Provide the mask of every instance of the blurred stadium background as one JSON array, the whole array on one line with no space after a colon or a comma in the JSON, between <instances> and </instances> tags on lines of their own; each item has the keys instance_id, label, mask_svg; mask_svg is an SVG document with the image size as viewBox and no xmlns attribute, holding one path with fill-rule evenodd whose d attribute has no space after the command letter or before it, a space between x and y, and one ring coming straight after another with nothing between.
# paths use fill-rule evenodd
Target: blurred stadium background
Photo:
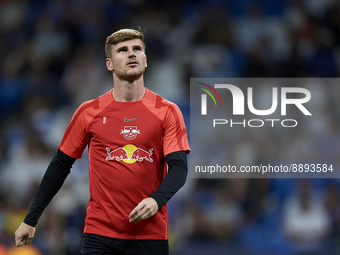
<instances>
[{"instance_id":1,"label":"blurred stadium background","mask_svg":"<svg viewBox=\"0 0 340 255\"><path fill-rule=\"evenodd\" d=\"M146 33L147 54L149 63L145 76L145 83L147 87L179 105L189 128L189 77L340 77L340 2L336 0L197 0L153 0L103 1L69 0L0 0L0 254L42 254L75 255L80 253L81 236L88 198L88 185L86 152L81 160L77 161L63 187L41 217L33 243L30 247L14 248L14 232L22 221L28 210L46 167L53 156L74 110L83 102L104 93L112 87L112 75L106 70L104 48L105 38L117 29L140 26ZM301 180L292 179L188 179L187 184L168 204L169 220L169 237L172 255L283 254L340 254L340 180L320 179ZM333 105L327 136L317 137L324 153L331 159L340 158L340 90L335 87L332 91L320 90L320 97ZM276 147L268 136L268 156ZM296 153L297 161L306 154ZM249 152L252 148L245 145L241 148Z\"/></svg>"}]
</instances>

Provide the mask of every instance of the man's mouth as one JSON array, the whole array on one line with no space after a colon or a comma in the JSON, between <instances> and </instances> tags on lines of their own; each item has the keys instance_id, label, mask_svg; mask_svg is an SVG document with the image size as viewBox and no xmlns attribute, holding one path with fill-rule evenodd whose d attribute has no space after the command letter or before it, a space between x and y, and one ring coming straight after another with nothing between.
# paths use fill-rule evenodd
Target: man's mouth
<instances>
[{"instance_id":1,"label":"man's mouth","mask_svg":"<svg viewBox=\"0 0 340 255\"><path fill-rule=\"evenodd\" d=\"M138 62L136 61L131 61L127 63L127 66L137 66L138 64Z\"/></svg>"}]
</instances>

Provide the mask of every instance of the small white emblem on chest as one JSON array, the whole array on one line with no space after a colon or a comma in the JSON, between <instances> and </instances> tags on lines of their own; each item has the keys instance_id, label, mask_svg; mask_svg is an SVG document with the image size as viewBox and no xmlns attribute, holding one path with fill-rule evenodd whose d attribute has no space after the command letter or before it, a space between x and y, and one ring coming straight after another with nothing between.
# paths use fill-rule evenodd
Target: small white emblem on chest
<instances>
[{"instance_id":1,"label":"small white emblem on chest","mask_svg":"<svg viewBox=\"0 0 340 255\"><path fill-rule=\"evenodd\" d=\"M133 118L129 119L126 117L125 116L124 122L128 122L133 121L138 119L138 116L137 118Z\"/></svg>"},{"instance_id":2,"label":"small white emblem on chest","mask_svg":"<svg viewBox=\"0 0 340 255\"><path fill-rule=\"evenodd\" d=\"M141 134L140 130L137 129L137 126L124 126L124 128L125 129L121 130L120 134L123 134L124 138L128 140L132 140L136 138L138 134Z\"/></svg>"}]
</instances>

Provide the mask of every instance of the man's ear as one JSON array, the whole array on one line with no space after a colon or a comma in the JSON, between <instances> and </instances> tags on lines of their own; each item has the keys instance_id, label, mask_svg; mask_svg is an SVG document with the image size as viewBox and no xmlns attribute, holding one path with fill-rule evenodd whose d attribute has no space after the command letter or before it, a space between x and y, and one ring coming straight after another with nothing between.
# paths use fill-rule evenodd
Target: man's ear
<instances>
[{"instance_id":1,"label":"man's ear","mask_svg":"<svg viewBox=\"0 0 340 255\"><path fill-rule=\"evenodd\" d=\"M107 68L109 71L113 71L114 70L112 62L112 59L110 58L106 58L106 64Z\"/></svg>"},{"instance_id":2,"label":"man's ear","mask_svg":"<svg viewBox=\"0 0 340 255\"><path fill-rule=\"evenodd\" d=\"M145 67L147 67L147 56L145 54Z\"/></svg>"}]
</instances>

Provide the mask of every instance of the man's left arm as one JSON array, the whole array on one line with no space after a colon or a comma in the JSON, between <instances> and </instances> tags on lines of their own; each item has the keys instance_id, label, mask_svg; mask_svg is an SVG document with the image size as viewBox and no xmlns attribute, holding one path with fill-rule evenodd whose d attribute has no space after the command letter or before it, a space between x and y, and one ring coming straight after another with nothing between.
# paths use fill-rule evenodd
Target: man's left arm
<instances>
[{"instance_id":1,"label":"man's left arm","mask_svg":"<svg viewBox=\"0 0 340 255\"><path fill-rule=\"evenodd\" d=\"M168 166L168 174L166 175L158 189L150 195L150 197L143 199L132 211L129 216L130 218L130 222L135 222L139 221L144 220L156 214L159 208L166 204L175 193L183 186L186 181L188 169L187 162L187 151L176 151L169 154L165 156Z\"/></svg>"}]
</instances>

